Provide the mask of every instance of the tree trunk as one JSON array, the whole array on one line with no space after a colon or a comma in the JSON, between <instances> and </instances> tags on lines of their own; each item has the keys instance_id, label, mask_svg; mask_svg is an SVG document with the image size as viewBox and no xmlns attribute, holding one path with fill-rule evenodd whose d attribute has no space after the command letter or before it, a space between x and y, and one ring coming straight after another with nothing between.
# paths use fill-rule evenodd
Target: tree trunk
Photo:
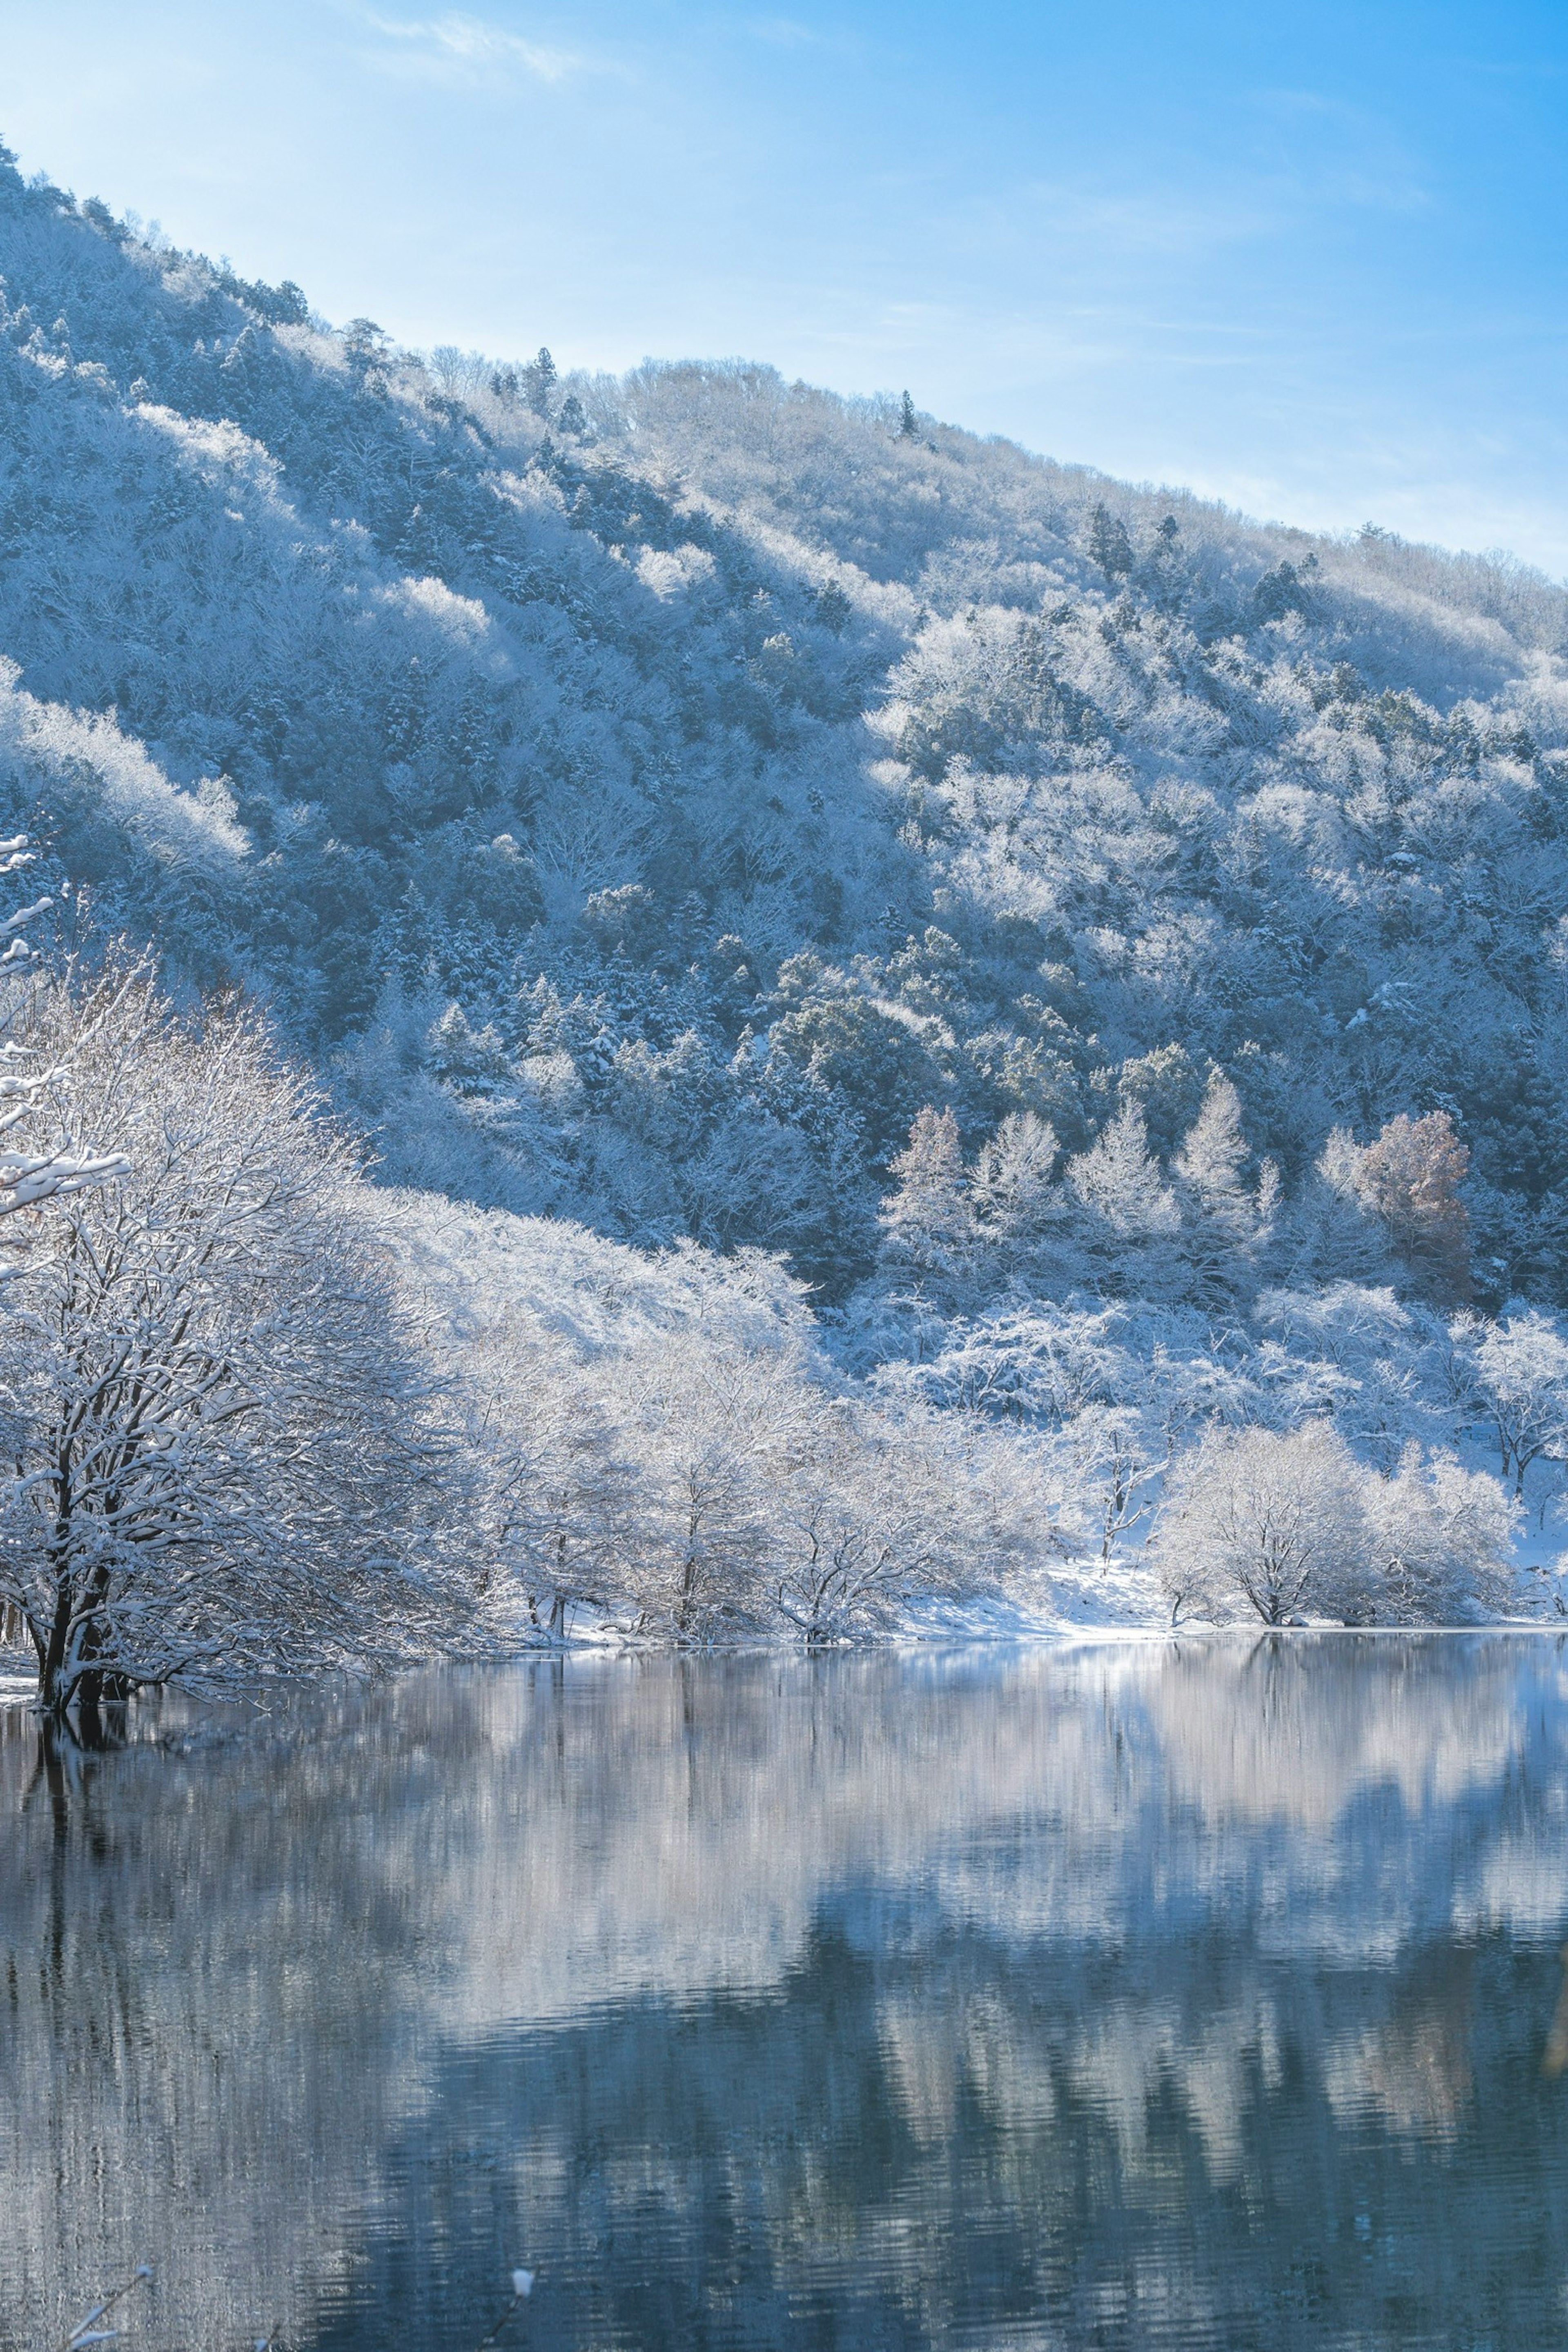
<instances>
[{"instance_id":1,"label":"tree trunk","mask_svg":"<svg viewBox=\"0 0 1568 2352\"><path fill-rule=\"evenodd\" d=\"M55 1612L40 1660L40 1698L45 1714L56 1717L62 1715L70 1695L64 1677L71 1613L71 1596L68 1581L62 1580L57 1588Z\"/></svg>"}]
</instances>

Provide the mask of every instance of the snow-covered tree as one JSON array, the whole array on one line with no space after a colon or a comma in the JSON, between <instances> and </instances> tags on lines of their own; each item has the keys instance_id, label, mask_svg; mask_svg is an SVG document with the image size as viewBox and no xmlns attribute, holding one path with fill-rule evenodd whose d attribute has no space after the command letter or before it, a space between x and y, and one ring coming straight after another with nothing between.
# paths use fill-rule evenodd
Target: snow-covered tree
<instances>
[{"instance_id":1,"label":"snow-covered tree","mask_svg":"<svg viewBox=\"0 0 1568 2352\"><path fill-rule=\"evenodd\" d=\"M177 1017L145 970L112 967L94 983L68 974L37 983L22 1031L26 1046L48 1068L69 1048L69 1085L35 1097L46 1150L73 1132L76 1104L89 1104L95 1135L130 1165L115 1182L65 1194L30 1231L0 1326L0 1376L9 1471L0 1486L0 1595L21 1612L38 1660L43 1706L57 1714L132 1687L174 1681L233 1693L275 1674L407 1657L456 1633L466 1608L463 1580L443 1553L441 1525L464 1496L460 1461L442 1445L416 1339L397 1307L390 1266L365 1227L354 1151L321 1118L318 1089L278 1055L258 1021L240 1007L219 1008L200 1024Z\"/></svg>"},{"instance_id":2,"label":"snow-covered tree","mask_svg":"<svg viewBox=\"0 0 1568 2352\"><path fill-rule=\"evenodd\" d=\"M1363 1493L1376 1572L1375 1588L1378 1622L1449 1624L1470 1622L1479 1614L1506 1608L1515 1582L1509 1552L1520 1514L1497 1480L1483 1473L1464 1470L1451 1454L1440 1454L1426 1464L1419 1444L1410 1444L1394 1477L1369 1479Z\"/></svg>"},{"instance_id":3,"label":"snow-covered tree","mask_svg":"<svg viewBox=\"0 0 1568 2352\"><path fill-rule=\"evenodd\" d=\"M643 1465L644 1521L638 1548L626 1568L639 1628L686 1644L757 1629L765 1620L768 1571L783 1456L792 1450L802 1407L798 1360L793 1350L763 1352L730 1345L698 1328L670 1332L655 1360L643 1356L627 1368L631 1425Z\"/></svg>"},{"instance_id":4,"label":"snow-covered tree","mask_svg":"<svg viewBox=\"0 0 1568 2352\"><path fill-rule=\"evenodd\" d=\"M1056 1296L1083 1281L1086 1268L1075 1228L1075 1197L1056 1176L1060 1147L1053 1126L1032 1110L1009 1114L980 1150L971 1180L970 1193L980 1249L976 1273L993 1294L1015 1285L1038 1294Z\"/></svg>"},{"instance_id":5,"label":"snow-covered tree","mask_svg":"<svg viewBox=\"0 0 1568 2352\"><path fill-rule=\"evenodd\" d=\"M1154 1507L1155 1483L1170 1464L1163 1433L1143 1396L1133 1402L1089 1405L1079 1412L1064 1431L1078 1480L1087 1497L1092 1496L1101 1562L1109 1562L1118 1539L1138 1527Z\"/></svg>"},{"instance_id":6,"label":"snow-covered tree","mask_svg":"<svg viewBox=\"0 0 1568 2352\"><path fill-rule=\"evenodd\" d=\"M1568 1461L1568 1342L1555 1317L1516 1303L1497 1322L1464 1318L1454 1326L1460 1359L1471 1368L1480 1412L1497 1444L1504 1476L1511 1480L1515 1496L1522 1498L1531 1466L1542 1460Z\"/></svg>"},{"instance_id":7,"label":"snow-covered tree","mask_svg":"<svg viewBox=\"0 0 1568 2352\"><path fill-rule=\"evenodd\" d=\"M586 1605L611 1612L626 1598L625 1563L636 1557L643 1532L637 1467L605 1392L606 1387L538 1328L518 1328L502 1307L501 1318L466 1349L463 1370L471 1441L484 1474L477 1482L474 1535L484 1554L478 1581L504 1640L516 1613L510 1606L520 1591L531 1625L559 1641L569 1633L573 1611Z\"/></svg>"},{"instance_id":8,"label":"snow-covered tree","mask_svg":"<svg viewBox=\"0 0 1568 2352\"><path fill-rule=\"evenodd\" d=\"M952 1582L963 1539L973 1537L955 1496L952 1454L939 1419L917 1410L894 1419L842 1398L811 1399L796 1423L778 1475L769 1583L777 1620L814 1646L897 1622L900 1605ZM971 1562L970 1581L984 1580L985 1562Z\"/></svg>"},{"instance_id":9,"label":"snow-covered tree","mask_svg":"<svg viewBox=\"0 0 1568 2352\"><path fill-rule=\"evenodd\" d=\"M1258 1265L1270 1241L1279 1187L1278 1170L1267 1161L1254 1184L1247 1184L1246 1172L1252 1155L1242 1124L1240 1099L1233 1083L1217 1070L1210 1077L1197 1119L1189 1129L1173 1163L1182 1213L1182 1252L1189 1269L1190 1296L1202 1306L1221 1306L1251 1287Z\"/></svg>"},{"instance_id":10,"label":"snow-covered tree","mask_svg":"<svg viewBox=\"0 0 1568 2352\"><path fill-rule=\"evenodd\" d=\"M1175 1622L1181 1617L1250 1614L1268 1626L1280 1626L1302 1615L1358 1613L1365 1602L1367 1538L1363 1494L1366 1475L1331 1426L1320 1421L1284 1434L1259 1428L1210 1431L1171 1475L1154 1541L1155 1564Z\"/></svg>"},{"instance_id":11,"label":"snow-covered tree","mask_svg":"<svg viewBox=\"0 0 1568 2352\"><path fill-rule=\"evenodd\" d=\"M896 1187L884 1202L881 1213L885 1261L894 1276L951 1302L963 1294L970 1273L974 1247L974 1226L958 1127L952 1109L921 1108L911 1127L908 1145L889 1164Z\"/></svg>"},{"instance_id":12,"label":"snow-covered tree","mask_svg":"<svg viewBox=\"0 0 1568 2352\"><path fill-rule=\"evenodd\" d=\"M1079 1205L1080 1227L1097 1286L1119 1294L1158 1297L1169 1294L1177 1263L1176 1240L1182 1223L1179 1206L1149 1147L1144 1112L1131 1102L1110 1120L1092 1147L1068 1162L1068 1181Z\"/></svg>"},{"instance_id":13,"label":"snow-covered tree","mask_svg":"<svg viewBox=\"0 0 1568 2352\"><path fill-rule=\"evenodd\" d=\"M1388 1122L1362 1154L1357 1173L1357 1191L1383 1223L1394 1248L1417 1290L1441 1307L1456 1307L1471 1296L1468 1217L1460 1190L1470 1159L1447 1111L1436 1111L1416 1120L1403 1113Z\"/></svg>"},{"instance_id":14,"label":"snow-covered tree","mask_svg":"<svg viewBox=\"0 0 1568 2352\"><path fill-rule=\"evenodd\" d=\"M16 909L0 920L0 989L5 992L2 1016L7 1031L0 1046L0 1218L102 1183L127 1171L123 1157L86 1147L71 1135L41 1150L31 1149L39 1098L47 1094L58 1103L69 1081L69 1060L51 1068L41 1066L38 1054L16 1034L16 1023L26 1002L26 982L38 969L42 959L25 936L26 928L54 909L53 899L47 898ZM0 842L0 877L11 877L36 861L26 834Z\"/></svg>"},{"instance_id":15,"label":"snow-covered tree","mask_svg":"<svg viewBox=\"0 0 1568 2352\"><path fill-rule=\"evenodd\" d=\"M1257 1301L1255 1374L1267 1400L1260 1415L1285 1425L1329 1418L1360 1454L1391 1475L1412 1439L1428 1446L1447 1444L1457 1433L1454 1345L1441 1318L1416 1304L1402 1302L1392 1289L1340 1281L1313 1289L1268 1290Z\"/></svg>"},{"instance_id":16,"label":"snow-covered tree","mask_svg":"<svg viewBox=\"0 0 1568 2352\"><path fill-rule=\"evenodd\" d=\"M1373 1211L1360 1181L1363 1152L1345 1126L1333 1127L1280 1221L1279 1256L1286 1286L1304 1291L1316 1284L1376 1286L1391 1282L1395 1269L1386 1231Z\"/></svg>"}]
</instances>

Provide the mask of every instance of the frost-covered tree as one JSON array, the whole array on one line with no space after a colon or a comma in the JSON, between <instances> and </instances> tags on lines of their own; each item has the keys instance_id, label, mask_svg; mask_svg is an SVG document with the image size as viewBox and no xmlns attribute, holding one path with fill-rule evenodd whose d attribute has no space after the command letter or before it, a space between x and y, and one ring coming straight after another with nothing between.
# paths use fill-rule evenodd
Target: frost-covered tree
<instances>
[{"instance_id":1,"label":"frost-covered tree","mask_svg":"<svg viewBox=\"0 0 1568 2352\"><path fill-rule=\"evenodd\" d=\"M1516 1583L1510 1555L1519 1513L1497 1480L1482 1473L1466 1471L1451 1454L1439 1454L1426 1465L1419 1444L1410 1444L1394 1477L1369 1479L1363 1493L1376 1571L1375 1591L1379 1622L1453 1624L1506 1608Z\"/></svg>"},{"instance_id":2,"label":"frost-covered tree","mask_svg":"<svg viewBox=\"0 0 1568 2352\"><path fill-rule=\"evenodd\" d=\"M778 1474L775 1528L767 1578L776 1619L813 1646L897 1622L902 1604L956 1582L982 1582L989 1563L973 1558L966 1578L957 1563L964 1543L975 1539L955 1487L953 1454L936 1418L916 1411L894 1419L845 1399L812 1399L795 1424Z\"/></svg>"},{"instance_id":3,"label":"frost-covered tree","mask_svg":"<svg viewBox=\"0 0 1568 2352\"><path fill-rule=\"evenodd\" d=\"M802 1407L798 1366L790 1351L751 1351L718 1343L698 1328L670 1333L656 1359L642 1357L629 1367L630 1421L644 1468L645 1517L637 1553L627 1567L638 1629L686 1644L756 1630L765 1622L768 1571L783 1455L792 1448Z\"/></svg>"},{"instance_id":4,"label":"frost-covered tree","mask_svg":"<svg viewBox=\"0 0 1568 2352\"><path fill-rule=\"evenodd\" d=\"M1471 1296L1468 1217L1460 1190L1470 1158L1445 1110L1414 1120L1404 1113L1388 1122L1360 1157L1357 1191L1384 1223L1394 1250L1417 1290L1441 1307L1461 1305Z\"/></svg>"},{"instance_id":5,"label":"frost-covered tree","mask_svg":"<svg viewBox=\"0 0 1568 2352\"><path fill-rule=\"evenodd\" d=\"M1139 1105L1130 1102L1108 1125L1091 1148L1068 1163L1068 1182L1079 1206L1081 1231L1097 1286L1121 1295L1157 1297L1169 1295L1175 1271L1182 1213L1149 1146L1145 1118Z\"/></svg>"},{"instance_id":6,"label":"frost-covered tree","mask_svg":"<svg viewBox=\"0 0 1568 2352\"><path fill-rule=\"evenodd\" d=\"M518 1328L502 1308L501 1318L464 1349L462 1391L470 1402L468 1426L482 1475L476 1482L474 1535L484 1554L477 1580L503 1641L516 1619L514 1598L521 1591L530 1625L560 1641L569 1633L573 1612L585 1605L611 1612L626 1598L626 1563L636 1556L644 1532L637 1470L603 1380L595 1380L542 1329Z\"/></svg>"},{"instance_id":7,"label":"frost-covered tree","mask_svg":"<svg viewBox=\"0 0 1568 2352\"><path fill-rule=\"evenodd\" d=\"M884 1260L897 1277L951 1300L963 1291L974 1249L974 1223L958 1127L952 1110L921 1109L910 1129L908 1145L889 1164L896 1187L884 1202L881 1213Z\"/></svg>"},{"instance_id":8,"label":"frost-covered tree","mask_svg":"<svg viewBox=\"0 0 1568 2352\"><path fill-rule=\"evenodd\" d=\"M1389 1282L1395 1272L1386 1231L1373 1211L1360 1181L1363 1153L1346 1127L1337 1126L1330 1130L1313 1166L1306 1173L1280 1222L1278 1256L1289 1287L1305 1289L1315 1284L1373 1286Z\"/></svg>"},{"instance_id":9,"label":"frost-covered tree","mask_svg":"<svg viewBox=\"0 0 1568 2352\"><path fill-rule=\"evenodd\" d=\"M1454 1326L1459 1359L1471 1370L1481 1415L1497 1444L1504 1476L1511 1480L1515 1496L1522 1498L1530 1468L1542 1459L1568 1462L1568 1345L1556 1317L1517 1304L1495 1322L1463 1317Z\"/></svg>"},{"instance_id":10,"label":"frost-covered tree","mask_svg":"<svg viewBox=\"0 0 1568 2352\"><path fill-rule=\"evenodd\" d=\"M1190 1271L1188 1288L1195 1304L1220 1306L1252 1288L1257 1269L1269 1244L1279 1186L1277 1168L1266 1161L1254 1185L1246 1181L1252 1153L1242 1126L1240 1100L1233 1083L1218 1071L1211 1075L1198 1116L1184 1139L1173 1163L1182 1213L1182 1252Z\"/></svg>"},{"instance_id":11,"label":"frost-covered tree","mask_svg":"<svg viewBox=\"0 0 1568 2352\"><path fill-rule=\"evenodd\" d=\"M1260 1428L1210 1432L1173 1472L1154 1540L1154 1562L1173 1617L1251 1615L1268 1626L1281 1626L1302 1615L1360 1613L1368 1580L1363 1471L1329 1423L1319 1422L1283 1434Z\"/></svg>"},{"instance_id":12,"label":"frost-covered tree","mask_svg":"<svg viewBox=\"0 0 1568 2352\"><path fill-rule=\"evenodd\" d=\"M1131 1402L1087 1405L1075 1415L1063 1433L1073 1462L1076 1477L1093 1502L1101 1562L1109 1562L1117 1541L1140 1525L1155 1507L1155 1483L1170 1464L1163 1433L1143 1395Z\"/></svg>"},{"instance_id":13,"label":"frost-covered tree","mask_svg":"<svg viewBox=\"0 0 1568 2352\"><path fill-rule=\"evenodd\" d=\"M46 1149L69 1134L79 1104L130 1172L60 1199L29 1234L0 1327L7 1472L0 1489L0 1594L23 1614L38 1661L43 1705L56 1715L131 1688L177 1681L216 1691L247 1691L267 1675L406 1657L456 1634L465 1612L463 1578L447 1561L440 1531L464 1494L459 1461L442 1446L416 1336L399 1311L390 1265L365 1226L354 1151L322 1118L319 1089L279 1055L256 1017L235 1006L194 1022L178 1017L144 970L113 966L93 983L69 974L38 982L19 1027L45 1067L71 1053L69 1086L36 1098Z\"/></svg>"},{"instance_id":14,"label":"frost-covered tree","mask_svg":"<svg viewBox=\"0 0 1568 2352\"><path fill-rule=\"evenodd\" d=\"M0 988L6 996L0 1015L6 1033L0 1045L0 1218L82 1192L127 1171L122 1157L85 1147L77 1136L66 1136L42 1150L34 1148L41 1097L47 1095L58 1104L69 1084L71 1040L65 1046L68 1059L51 1067L15 1032L18 1015L28 1002L26 984L42 961L25 935L27 928L54 908L51 898L14 909L0 921ZM0 878L14 876L36 860L26 834L0 842Z\"/></svg>"},{"instance_id":15,"label":"frost-covered tree","mask_svg":"<svg viewBox=\"0 0 1568 2352\"><path fill-rule=\"evenodd\" d=\"M998 1291L1014 1283L1054 1296L1083 1280L1085 1268L1074 1222L1075 1197L1056 1177L1060 1148L1053 1127L1034 1111L1010 1113L980 1150L969 1188L979 1249L978 1276L990 1290Z\"/></svg>"},{"instance_id":16,"label":"frost-covered tree","mask_svg":"<svg viewBox=\"0 0 1568 2352\"><path fill-rule=\"evenodd\" d=\"M1268 1401L1268 1417L1288 1425L1320 1418L1330 1418L1359 1453L1390 1475L1413 1438L1429 1446L1449 1444L1458 1433L1457 1408L1469 1393L1468 1375L1457 1365L1454 1343L1441 1318L1415 1304L1401 1302L1391 1287L1336 1283L1312 1288L1263 1292L1254 1310L1256 1378Z\"/></svg>"},{"instance_id":17,"label":"frost-covered tree","mask_svg":"<svg viewBox=\"0 0 1568 2352\"><path fill-rule=\"evenodd\" d=\"M1033 1111L1010 1114L983 1147L973 1175L972 1198L989 1240L1027 1243L1051 1222L1057 1201L1053 1181L1060 1150L1054 1128Z\"/></svg>"}]
</instances>

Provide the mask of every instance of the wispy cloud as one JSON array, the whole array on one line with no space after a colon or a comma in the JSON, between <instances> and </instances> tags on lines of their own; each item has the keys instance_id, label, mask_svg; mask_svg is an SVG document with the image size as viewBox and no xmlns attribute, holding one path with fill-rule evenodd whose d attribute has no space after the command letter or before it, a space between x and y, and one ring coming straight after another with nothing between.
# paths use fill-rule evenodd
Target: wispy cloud
<instances>
[{"instance_id":1,"label":"wispy cloud","mask_svg":"<svg viewBox=\"0 0 1568 2352\"><path fill-rule=\"evenodd\" d=\"M787 17L774 16L752 20L747 28L753 37L772 46L791 47L825 46L824 37L807 26Z\"/></svg>"},{"instance_id":2,"label":"wispy cloud","mask_svg":"<svg viewBox=\"0 0 1568 2352\"><path fill-rule=\"evenodd\" d=\"M451 12L431 19L400 20L367 15L363 21L380 41L374 60L382 68L405 79L455 85L479 83L519 73L547 83L557 83L576 73L603 69L595 61L581 54L528 39L503 27L464 14Z\"/></svg>"},{"instance_id":3,"label":"wispy cloud","mask_svg":"<svg viewBox=\"0 0 1568 2352\"><path fill-rule=\"evenodd\" d=\"M750 19L743 29L750 37L773 47L798 49L809 48L844 56L859 51L863 44L842 30L820 30L786 16L778 16Z\"/></svg>"},{"instance_id":4,"label":"wispy cloud","mask_svg":"<svg viewBox=\"0 0 1568 2352\"><path fill-rule=\"evenodd\" d=\"M1255 94L1255 152L1279 190L1302 201L1407 215L1426 211L1433 201L1423 173L1390 123L1367 110L1300 89L1278 89Z\"/></svg>"}]
</instances>

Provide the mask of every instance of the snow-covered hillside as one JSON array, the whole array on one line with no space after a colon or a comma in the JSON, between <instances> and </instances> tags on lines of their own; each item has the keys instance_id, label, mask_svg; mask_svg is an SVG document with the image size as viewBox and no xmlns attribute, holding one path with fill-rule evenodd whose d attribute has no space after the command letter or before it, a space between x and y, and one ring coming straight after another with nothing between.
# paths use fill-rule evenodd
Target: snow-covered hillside
<instances>
[{"instance_id":1,"label":"snow-covered hillside","mask_svg":"<svg viewBox=\"0 0 1568 2352\"><path fill-rule=\"evenodd\" d=\"M1508 562L1447 558L1377 536L1332 544L1047 463L881 404L846 403L753 368L668 366L591 383L393 352L368 323L321 332L297 290L248 287L9 173L1 190L0 652L17 665L4 746L18 816L47 807L61 860L114 917L152 925L194 979L240 974L315 1048L348 1050L342 1083L395 1120L398 1171L519 1209L560 1209L627 1238L775 1245L840 1286L867 1266L887 1165L922 1105L951 1106L972 1153L1010 1112L1034 1111L1079 1151L1129 1102L1166 1152L1195 1113L1211 1064L1238 1087L1248 1140L1294 1183L1338 1122L1366 1140L1396 1114L1448 1110L1472 1155L1467 1194L1483 1294L1563 1289L1563 1021L1568 598Z\"/></svg>"},{"instance_id":2,"label":"snow-covered hillside","mask_svg":"<svg viewBox=\"0 0 1568 2352\"><path fill-rule=\"evenodd\" d=\"M660 1250L656 1288L700 1265L731 1339L773 1282L789 1333L791 1391L834 1402L812 1445L857 1421L850 1491L899 1432L938 1484L937 1425L1036 1446L1029 1508L991 1506L992 1570L1047 1524L1051 1559L1141 1545L1167 1468L1209 1432L1335 1421L1359 1464L1387 1482L1457 1449L1522 1489L1542 1536L1568 1435L1568 1351L1552 1318L1568 1298L1568 593L1502 558L1449 557L1377 532L1330 541L982 441L896 400L847 402L748 365L648 364L622 381L557 375L552 363L396 351L371 320L331 330L296 287L247 284L4 165L0 194L0 826L33 834L61 909L59 942L152 939L177 992L247 992L374 1143L383 1181L467 1204L437 1249L515 1286L519 1234L572 1291L594 1246ZM575 1394L604 1355L534 1302L509 1335ZM617 1342L617 1378L584 1405L612 1453L665 1424ZM963 1479L1023 1477L1022 1454L969 1453Z\"/></svg>"}]
</instances>

